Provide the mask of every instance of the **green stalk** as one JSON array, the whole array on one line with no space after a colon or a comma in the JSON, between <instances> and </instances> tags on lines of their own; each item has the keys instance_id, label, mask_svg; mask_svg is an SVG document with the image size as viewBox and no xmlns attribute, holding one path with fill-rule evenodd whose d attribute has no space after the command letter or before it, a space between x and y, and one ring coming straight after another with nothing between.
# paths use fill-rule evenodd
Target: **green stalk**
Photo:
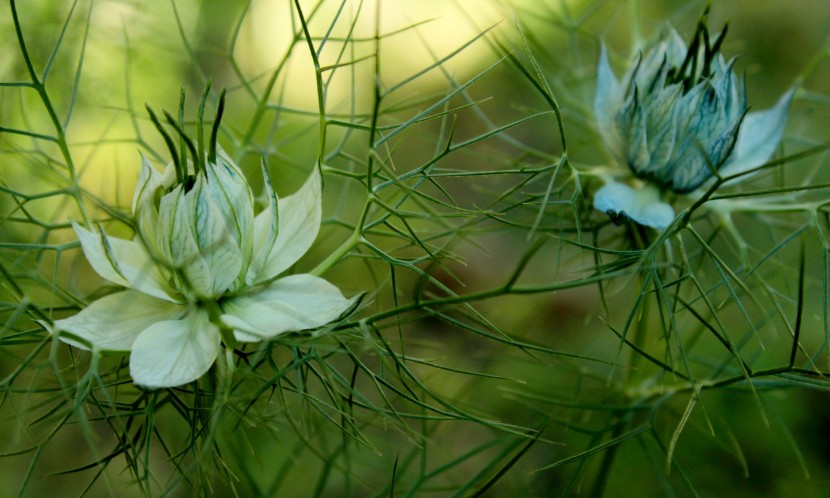
<instances>
[{"instance_id":1,"label":"green stalk","mask_svg":"<svg viewBox=\"0 0 830 498\"><path fill-rule=\"evenodd\" d=\"M208 161L215 165L217 161L216 157L217 153L217 137L219 126L224 110L225 98L226 92L224 88L220 94L217 111L217 114L212 127L209 145L209 154Z\"/></svg>"},{"instance_id":2,"label":"green stalk","mask_svg":"<svg viewBox=\"0 0 830 498\"><path fill-rule=\"evenodd\" d=\"M186 133L182 127L178 124L173 116L168 111L163 111L168 122L177 132L180 138L186 145L186 149L190 150L191 155L196 159L197 152L194 144L191 138ZM182 152L182 157L184 160L182 163L182 167L187 178L187 169L186 154L184 150ZM194 164L194 168L199 167L195 164ZM194 172L198 174L198 169ZM194 163L196 163L195 159Z\"/></svg>"},{"instance_id":3,"label":"green stalk","mask_svg":"<svg viewBox=\"0 0 830 498\"><path fill-rule=\"evenodd\" d=\"M170 152L176 174L177 184L184 184L187 174L186 170L183 171L179 156L172 139L165 129L155 113L149 105L150 104L144 104L149 114L151 121L162 136Z\"/></svg>"},{"instance_id":4,"label":"green stalk","mask_svg":"<svg viewBox=\"0 0 830 498\"><path fill-rule=\"evenodd\" d=\"M16 35L32 85L39 96L55 129L56 135L56 142L66 165L73 190L80 192L77 174L68 145L64 128L59 119L44 84L35 72L23 35L17 11L15 0L9 0ZM76 195L75 199L82 217L88 222L89 216L81 197Z\"/></svg>"},{"instance_id":5,"label":"green stalk","mask_svg":"<svg viewBox=\"0 0 830 498\"><path fill-rule=\"evenodd\" d=\"M209 79L199 101L197 120L197 140L198 158L197 162L202 169L206 169L205 160L205 148L203 124L204 112L206 103L211 87L211 82Z\"/></svg>"}]
</instances>

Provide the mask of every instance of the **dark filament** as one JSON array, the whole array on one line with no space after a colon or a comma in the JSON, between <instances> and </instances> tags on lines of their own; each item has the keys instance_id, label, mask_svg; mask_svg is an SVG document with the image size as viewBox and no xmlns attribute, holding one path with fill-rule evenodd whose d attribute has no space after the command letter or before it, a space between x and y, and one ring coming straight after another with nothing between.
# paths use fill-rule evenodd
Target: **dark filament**
<instances>
[{"instance_id":1,"label":"dark filament","mask_svg":"<svg viewBox=\"0 0 830 498\"><path fill-rule=\"evenodd\" d=\"M696 30L686 55L680 67L673 67L667 72L666 85L670 85L678 83L682 84L684 93L688 92L692 87L708 78L712 75L711 66L721 47L728 30L728 20L724 25L723 29L712 44L707 24L710 6L707 6L697 25Z\"/></svg>"}]
</instances>

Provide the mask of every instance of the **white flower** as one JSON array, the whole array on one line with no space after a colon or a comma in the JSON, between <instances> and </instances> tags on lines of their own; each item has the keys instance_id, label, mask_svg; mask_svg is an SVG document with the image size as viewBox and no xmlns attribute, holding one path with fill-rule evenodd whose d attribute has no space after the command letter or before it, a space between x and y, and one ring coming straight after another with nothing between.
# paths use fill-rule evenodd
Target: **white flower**
<instances>
[{"instance_id":1,"label":"white flower","mask_svg":"<svg viewBox=\"0 0 830 498\"><path fill-rule=\"evenodd\" d=\"M604 144L614 158L629 168L627 183L610 180L594 194L594 208L609 214L615 220L629 218L640 224L659 229L667 228L674 219L674 209L660 198L667 191L684 194L693 192L716 176L731 176L763 165L771 156L780 142L794 90L787 91L771 109L747 113L744 84L733 74L733 61L727 63L719 51L725 29L714 43L710 42L704 16L689 49L675 31L671 30L667 39L638 59L620 81L613 75L604 46L599 61L594 109L599 131Z\"/></svg>"},{"instance_id":2,"label":"white flower","mask_svg":"<svg viewBox=\"0 0 830 498\"><path fill-rule=\"evenodd\" d=\"M108 280L128 289L97 300L77 314L53 323L60 339L72 345L95 351L130 351L130 373L135 383L148 388L176 387L199 378L212 366L222 347L223 330L236 341L249 342L264 340L286 332L318 328L337 319L352 308L357 298L346 299L333 284L307 273L276 278L307 251L317 235L321 221L321 183L317 167L297 193L278 200L263 168L268 206L255 217L253 195L240 169L220 150L214 163L208 160L194 175L190 164L185 182L179 183L172 163L161 175L143 158L142 169L132 205L138 232L133 240L125 240L73 224L84 253L95 271Z\"/></svg>"}]
</instances>

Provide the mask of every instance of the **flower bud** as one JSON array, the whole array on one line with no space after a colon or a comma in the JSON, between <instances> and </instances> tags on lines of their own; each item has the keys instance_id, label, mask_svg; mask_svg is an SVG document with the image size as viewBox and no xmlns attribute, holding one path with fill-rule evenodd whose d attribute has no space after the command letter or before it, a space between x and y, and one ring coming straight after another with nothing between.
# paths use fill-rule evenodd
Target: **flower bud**
<instances>
[{"instance_id":1,"label":"flower bud","mask_svg":"<svg viewBox=\"0 0 830 498\"><path fill-rule=\"evenodd\" d=\"M594 106L599 133L611 156L628 168L630 174L642 181L630 181L625 184L609 181L594 195L594 207L610 214L615 221L628 218L645 225L660 229L667 227L674 218L673 208L661 200L660 192L669 191L682 194L692 192L717 175L735 174L760 166L769 159L781 138L793 92L787 92L771 110L747 113L745 85L733 72L734 60L727 62L719 51L726 32L726 27L714 41L710 40L703 16L689 48L673 29L669 36L645 54L638 57L622 79L618 81L611 69L604 46L599 61L597 89Z\"/></svg>"}]
</instances>

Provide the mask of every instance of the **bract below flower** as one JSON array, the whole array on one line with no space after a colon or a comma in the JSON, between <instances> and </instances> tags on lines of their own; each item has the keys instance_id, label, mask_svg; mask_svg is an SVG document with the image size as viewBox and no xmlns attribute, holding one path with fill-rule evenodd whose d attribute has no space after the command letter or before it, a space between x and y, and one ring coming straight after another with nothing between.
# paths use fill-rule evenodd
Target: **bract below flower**
<instances>
[{"instance_id":1,"label":"bract below flower","mask_svg":"<svg viewBox=\"0 0 830 498\"><path fill-rule=\"evenodd\" d=\"M143 157L141 174L132 203L138 232L133 240L125 240L73 224L85 255L96 272L109 281L129 289L99 299L74 316L53 323L59 339L77 347L99 351L130 351L130 373L135 383L148 388L176 387L200 378L215 361L222 347L220 328L228 329L237 341L248 342L264 340L286 332L318 328L337 319L352 308L357 298L346 299L336 287L319 277L306 274L275 278L298 260L312 245L321 224L321 182L317 168L295 194L278 199L263 168L268 206L255 217L252 193L240 169L221 150L215 162L206 161L205 168L188 177L186 182L177 184L172 164L161 175Z\"/></svg>"},{"instance_id":2,"label":"bract below flower","mask_svg":"<svg viewBox=\"0 0 830 498\"><path fill-rule=\"evenodd\" d=\"M787 91L770 110L747 113L744 84L733 73L733 61L727 62L718 51L725 32L712 44L708 37L708 31L700 26L690 49L675 31L671 30L668 37L634 62L621 81L616 78L610 66L606 49L602 47L598 69L594 110L599 131L604 144L616 161L628 167L627 180L606 179L606 184L594 194L594 207L609 214L613 219L628 218L640 224L659 229L667 228L675 218L671 206L661 199L661 193L671 191L681 194L692 193L717 175L730 176L756 168L769 160L780 142L794 90Z\"/></svg>"}]
</instances>

